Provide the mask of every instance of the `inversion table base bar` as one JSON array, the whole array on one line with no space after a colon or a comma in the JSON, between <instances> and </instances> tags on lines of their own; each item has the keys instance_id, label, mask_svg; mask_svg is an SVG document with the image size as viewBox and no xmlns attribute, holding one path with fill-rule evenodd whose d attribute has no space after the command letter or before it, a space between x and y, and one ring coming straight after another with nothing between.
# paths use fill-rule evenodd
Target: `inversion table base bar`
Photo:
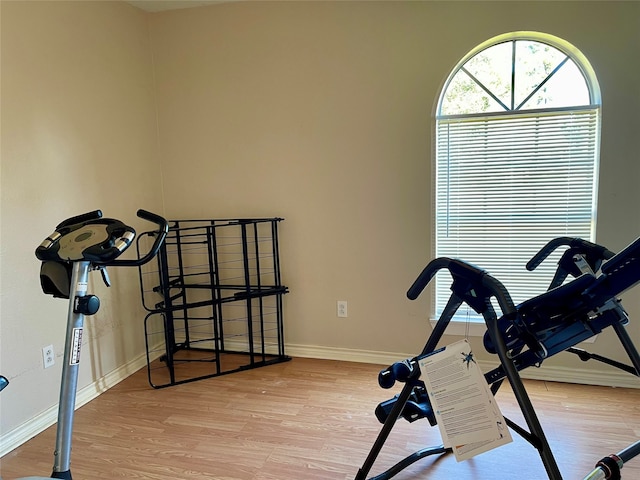
<instances>
[{"instance_id":1,"label":"inversion table base bar","mask_svg":"<svg viewBox=\"0 0 640 480\"><path fill-rule=\"evenodd\" d=\"M441 446L430 447L418 451L408 456L386 471L370 479L371 480L387 480L393 477L412 464L428 456L445 454L453 451L441 445Z\"/></svg>"}]
</instances>

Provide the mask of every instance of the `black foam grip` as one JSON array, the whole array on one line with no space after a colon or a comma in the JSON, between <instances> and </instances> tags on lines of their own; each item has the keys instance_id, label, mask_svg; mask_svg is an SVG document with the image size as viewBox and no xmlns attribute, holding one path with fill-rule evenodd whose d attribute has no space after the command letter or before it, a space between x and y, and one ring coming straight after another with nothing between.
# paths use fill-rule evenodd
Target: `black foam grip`
<instances>
[{"instance_id":1,"label":"black foam grip","mask_svg":"<svg viewBox=\"0 0 640 480\"><path fill-rule=\"evenodd\" d=\"M393 387L395 383L395 377L392 372L390 368L380 371L378 377L378 382L380 387L384 389L389 389Z\"/></svg>"},{"instance_id":2,"label":"black foam grip","mask_svg":"<svg viewBox=\"0 0 640 480\"><path fill-rule=\"evenodd\" d=\"M96 210L90 212L69 218L57 225L56 230L60 229L67 226L82 223L86 221L102 218L102 210Z\"/></svg>"},{"instance_id":3,"label":"black foam grip","mask_svg":"<svg viewBox=\"0 0 640 480\"><path fill-rule=\"evenodd\" d=\"M162 217L158 215L143 209L139 209L137 212L137 216L142 219L149 221L156 224L160 226L162 231L166 233L168 230L168 222Z\"/></svg>"},{"instance_id":4,"label":"black foam grip","mask_svg":"<svg viewBox=\"0 0 640 480\"><path fill-rule=\"evenodd\" d=\"M617 460L611 456L607 456L600 460L595 466L602 468L605 474L605 478L608 480L621 480L620 466L619 466Z\"/></svg>"},{"instance_id":5,"label":"black foam grip","mask_svg":"<svg viewBox=\"0 0 640 480\"><path fill-rule=\"evenodd\" d=\"M532 271L536 268L556 249L561 246L566 245L570 245L576 238L568 237L559 237L550 241L537 252L526 265L526 269L529 271Z\"/></svg>"},{"instance_id":6,"label":"black foam grip","mask_svg":"<svg viewBox=\"0 0 640 480\"><path fill-rule=\"evenodd\" d=\"M414 301L421 293L438 271L442 269L447 269L454 278L463 278L472 283L482 283L482 279L486 275L486 271L468 262L457 259L453 259L446 257L440 257L433 260L427 265L414 282L407 292L407 297Z\"/></svg>"},{"instance_id":7,"label":"black foam grip","mask_svg":"<svg viewBox=\"0 0 640 480\"><path fill-rule=\"evenodd\" d=\"M415 300L421 293L438 271L443 268L447 268L452 260L445 257L440 257L429 262L411 286L407 292L407 297L412 300Z\"/></svg>"}]
</instances>

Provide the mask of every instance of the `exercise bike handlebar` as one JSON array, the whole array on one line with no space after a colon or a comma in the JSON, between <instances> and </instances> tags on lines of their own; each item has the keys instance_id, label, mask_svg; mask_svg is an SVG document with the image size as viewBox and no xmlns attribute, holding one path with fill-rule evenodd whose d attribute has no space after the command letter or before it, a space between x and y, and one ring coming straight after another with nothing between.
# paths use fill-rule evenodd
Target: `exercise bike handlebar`
<instances>
[{"instance_id":1,"label":"exercise bike handlebar","mask_svg":"<svg viewBox=\"0 0 640 480\"><path fill-rule=\"evenodd\" d=\"M462 279L472 284L486 288L496 299L504 315L515 313L516 309L511 298L503 284L493 277L486 271L476 266L461 260L444 257L440 257L431 261L424 269L417 278L407 292L407 297L414 301L422 292L439 270L443 269L447 269L455 280Z\"/></svg>"},{"instance_id":2,"label":"exercise bike handlebar","mask_svg":"<svg viewBox=\"0 0 640 480\"><path fill-rule=\"evenodd\" d=\"M81 223L88 221L102 218L103 214L101 210L96 210L94 211L85 213L85 214L78 215L65 220L56 226L56 231L64 227Z\"/></svg>"},{"instance_id":3,"label":"exercise bike handlebar","mask_svg":"<svg viewBox=\"0 0 640 480\"><path fill-rule=\"evenodd\" d=\"M135 260L116 260L131 244L136 234L134 229L118 220L110 218L102 218L102 212L97 210L69 218L58 225L55 231L46 238L36 249L35 253L37 258L43 262L70 263L81 261L87 261L96 267L119 266L140 266L150 261L158 252L169 230L168 222L164 218L140 208L137 213L138 217L157 225L159 229L149 234L156 237L152 246L147 254Z\"/></svg>"},{"instance_id":4,"label":"exercise bike handlebar","mask_svg":"<svg viewBox=\"0 0 640 480\"><path fill-rule=\"evenodd\" d=\"M112 260L104 266L125 266L132 267L141 266L147 263L154 258L157 254L164 241L169 229L168 222L162 217L140 208L137 212L137 216L142 219L156 224L158 226L158 230L153 233L156 237L154 242L148 253L140 258L133 260Z\"/></svg>"}]
</instances>

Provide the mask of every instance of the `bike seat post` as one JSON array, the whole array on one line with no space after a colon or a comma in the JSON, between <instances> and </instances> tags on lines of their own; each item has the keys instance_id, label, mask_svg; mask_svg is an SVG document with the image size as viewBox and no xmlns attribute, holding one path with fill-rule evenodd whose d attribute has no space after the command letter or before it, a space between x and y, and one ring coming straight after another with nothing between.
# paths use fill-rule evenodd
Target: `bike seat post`
<instances>
[{"instance_id":1,"label":"bike seat post","mask_svg":"<svg viewBox=\"0 0 640 480\"><path fill-rule=\"evenodd\" d=\"M58 424L54 457L53 478L71 479L70 464L72 434L76 395L84 319L85 314L76 307L78 299L86 296L88 287L88 276L91 265L89 261L77 261L73 262L64 355L58 418Z\"/></svg>"}]
</instances>

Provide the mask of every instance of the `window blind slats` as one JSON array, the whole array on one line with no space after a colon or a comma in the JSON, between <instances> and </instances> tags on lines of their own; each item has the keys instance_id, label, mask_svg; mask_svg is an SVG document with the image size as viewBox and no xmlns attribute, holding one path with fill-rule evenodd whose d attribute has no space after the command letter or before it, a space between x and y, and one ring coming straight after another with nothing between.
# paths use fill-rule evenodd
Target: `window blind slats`
<instances>
[{"instance_id":1,"label":"window blind slats","mask_svg":"<svg viewBox=\"0 0 640 480\"><path fill-rule=\"evenodd\" d=\"M503 116L438 118L436 128L437 143L436 160L436 255L463 259L483 268L504 283L517 304L546 290L555 270L561 250L532 272L525 271L525 264L547 241L559 236L580 237L593 240L596 160L599 116L597 106L569 111L550 111ZM450 278L445 273L436 276L436 316L440 314L449 297ZM481 319L471 311L471 318ZM467 312L462 312L463 319L467 320Z\"/></svg>"}]
</instances>

